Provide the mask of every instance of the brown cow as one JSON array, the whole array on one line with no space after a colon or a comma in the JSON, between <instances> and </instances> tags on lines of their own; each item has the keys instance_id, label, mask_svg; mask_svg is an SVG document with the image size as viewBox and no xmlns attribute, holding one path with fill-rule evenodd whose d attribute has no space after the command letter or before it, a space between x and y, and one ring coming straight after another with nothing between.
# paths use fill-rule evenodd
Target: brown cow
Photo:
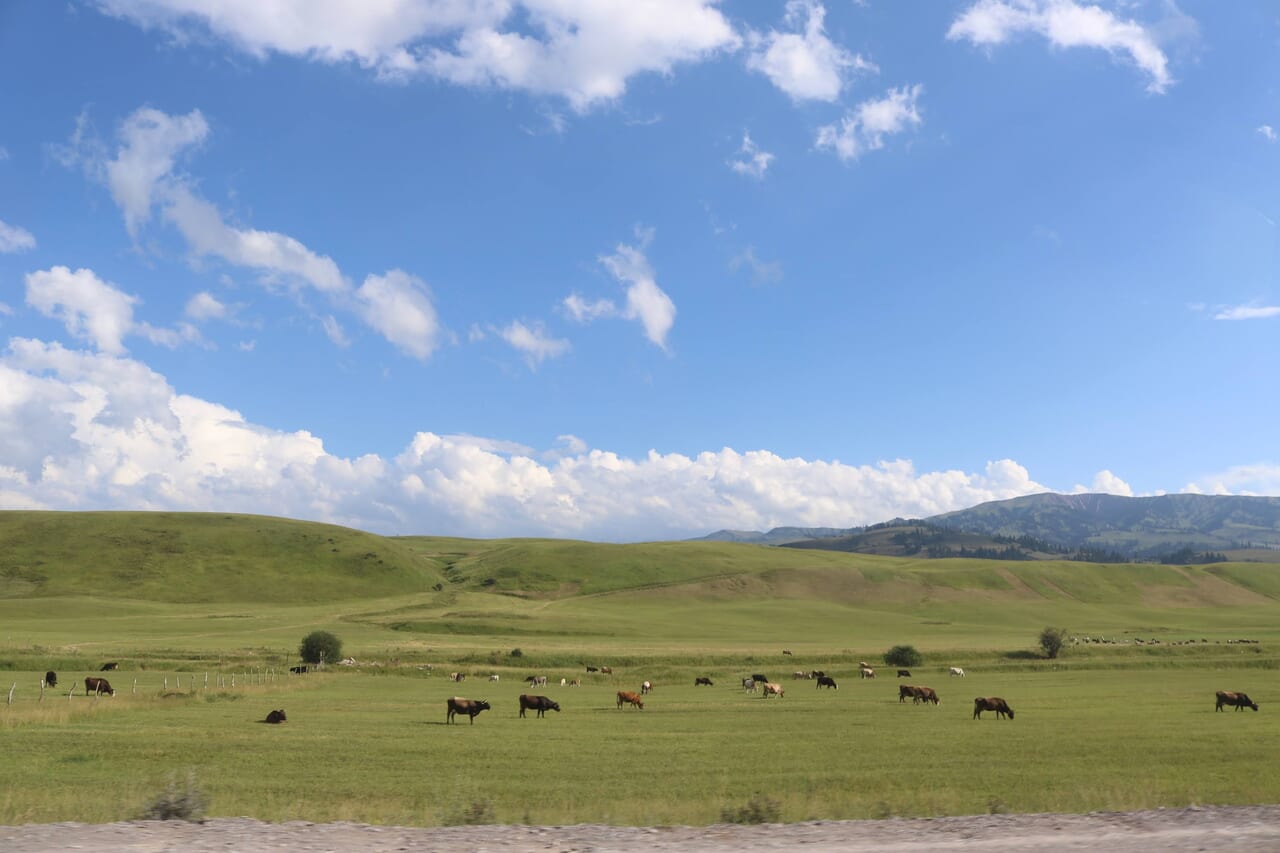
<instances>
[{"instance_id":1,"label":"brown cow","mask_svg":"<svg viewBox=\"0 0 1280 853\"><path fill-rule=\"evenodd\" d=\"M918 702L925 703L931 702L936 705L940 704L940 700L933 688L922 686L917 686L913 688L914 692L913 704ZM1009 715L1012 716L1012 711Z\"/></svg>"},{"instance_id":2,"label":"brown cow","mask_svg":"<svg viewBox=\"0 0 1280 853\"><path fill-rule=\"evenodd\" d=\"M85 679L85 685L86 695L99 695L103 693L114 696L115 692L109 683L107 679L88 675Z\"/></svg>"},{"instance_id":3,"label":"brown cow","mask_svg":"<svg viewBox=\"0 0 1280 853\"><path fill-rule=\"evenodd\" d=\"M613 672L610 666L602 666L599 670L601 674L611 675Z\"/></svg>"},{"instance_id":4,"label":"brown cow","mask_svg":"<svg viewBox=\"0 0 1280 853\"><path fill-rule=\"evenodd\" d=\"M278 710L271 710L265 719L265 723L277 724L285 722L287 718L284 709Z\"/></svg>"},{"instance_id":5,"label":"brown cow","mask_svg":"<svg viewBox=\"0 0 1280 853\"><path fill-rule=\"evenodd\" d=\"M1224 691L1218 691L1216 694L1216 704L1215 711L1222 711L1224 705L1231 705L1238 711L1246 707L1251 707L1255 712L1259 709L1257 703L1253 702L1247 694L1238 692Z\"/></svg>"},{"instance_id":6,"label":"brown cow","mask_svg":"<svg viewBox=\"0 0 1280 853\"><path fill-rule=\"evenodd\" d=\"M542 718L547 710L553 710L560 713L560 706L556 702L545 696L521 694L519 699L520 708L519 717L524 718L527 709L535 709L537 717Z\"/></svg>"},{"instance_id":7,"label":"brown cow","mask_svg":"<svg viewBox=\"0 0 1280 853\"><path fill-rule=\"evenodd\" d=\"M479 700L472 700L459 697L452 697L447 700L447 723L452 723L455 714L464 713L469 716L471 724L474 724L474 718L483 711L490 709L490 705L487 701Z\"/></svg>"},{"instance_id":8,"label":"brown cow","mask_svg":"<svg viewBox=\"0 0 1280 853\"><path fill-rule=\"evenodd\" d=\"M916 701L916 689L915 686L899 684L899 702L901 703L910 698Z\"/></svg>"},{"instance_id":9,"label":"brown cow","mask_svg":"<svg viewBox=\"0 0 1280 853\"><path fill-rule=\"evenodd\" d=\"M630 704L638 709L643 710L644 704L642 697L634 692L624 691L617 691L617 708L621 709L624 704Z\"/></svg>"},{"instance_id":10,"label":"brown cow","mask_svg":"<svg viewBox=\"0 0 1280 853\"><path fill-rule=\"evenodd\" d=\"M1010 720L1014 718L1014 712L1008 705L1004 699L997 697L977 697L974 702L974 708L973 719L980 719L980 714L984 711L995 711L997 720L1002 716L1007 716Z\"/></svg>"}]
</instances>

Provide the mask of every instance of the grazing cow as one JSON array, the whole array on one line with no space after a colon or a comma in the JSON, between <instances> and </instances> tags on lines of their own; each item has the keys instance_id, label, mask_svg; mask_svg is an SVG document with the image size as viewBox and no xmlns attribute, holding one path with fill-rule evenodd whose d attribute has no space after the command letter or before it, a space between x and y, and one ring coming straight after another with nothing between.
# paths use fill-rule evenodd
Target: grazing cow
<instances>
[{"instance_id":1,"label":"grazing cow","mask_svg":"<svg viewBox=\"0 0 1280 853\"><path fill-rule=\"evenodd\" d=\"M118 662L108 662L101 665L100 671L109 671L118 670L119 666Z\"/></svg>"},{"instance_id":2,"label":"grazing cow","mask_svg":"<svg viewBox=\"0 0 1280 853\"><path fill-rule=\"evenodd\" d=\"M641 686L641 695L647 695L651 692L653 688L651 682L645 679Z\"/></svg>"},{"instance_id":3,"label":"grazing cow","mask_svg":"<svg viewBox=\"0 0 1280 853\"><path fill-rule=\"evenodd\" d=\"M955 677L965 677L965 673L963 668L957 667L949 667L949 675Z\"/></svg>"},{"instance_id":4,"label":"grazing cow","mask_svg":"<svg viewBox=\"0 0 1280 853\"><path fill-rule=\"evenodd\" d=\"M284 710L271 710L264 720L264 722L272 724L277 724L285 722L287 718Z\"/></svg>"},{"instance_id":5,"label":"grazing cow","mask_svg":"<svg viewBox=\"0 0 1280 853\"><path fill-rule=\"evenodd\" d=\"M750 677L756 682L761 683L766 683L770 680L767 677L761 674L754 674Z\"/></svg>"},{"instance_id":6,"label":"grazing cow","mask_svg":"<svg viewBox=\"0 0 1280 853\"><path fill-rule=\"evenodd\" d=\"M793 680L804 679L810 678L810 676L807 672L803 671L793 671Z\"/></svg>"},{"instance_id":7,"label":"grazing cow","mask_svg":"<svg viewBox=\"0 0 1280 853\"><path fill-rule=\"evenodd\" d=\"M708 686L713 686L712 680L708 677L695 677L695 686L699 686L703 685Z\"/></svg>"},{"instance_id":8,"label":"grazing cow","mask_svg":"<svg viewBox=\"0 0 1280 853\"><path fill-rule=\"evenodd\" d=\"M860 674L861 678L866 679L871 678L875 678L875 672L873 668L869 667L862 667L860 670Z\"/></svg>"},{"instance_id":9,"label":"grazing cow","mask_svg":"<svg viewBox=\"0 0 1280 853\"><path fill-rule=\"evenodd\" d=\"M791 650L785 649L782 652L783 655L791 655L793 654Z\"/></svg>"},{"instance_id":10,"label":"grazing cow","mask_svg":"<svg viewBox=\"0 0 1280 853\"><path fill-rule=\"evenodd\" d=\"M767 699L772 695L777 695L779 698L783 698L784 694L784 688L779 684L768 682L763 684L763 698Z\"/></svg>"},{"instance_id":11,"label":"grazing cow","mask_svg":"<svg viewBox=\"0 0 1280 853\"><path fill-rule=\"evenodd\" d=\"M106 679L92 676L85 677L85 685L86 695L99 695L104 693L111 696L115 696L115 691Z\"/></svg>"},{"instance_id":12,"label":"grazing cow","mask_svg":"<svg viewBox=\"0 0 1280 853\"><path fill-rule=\"evenodd\" d=\"M581 678L575 678L570 681L568 686L573 687L577 687L581 685Z\"/></svg>"},{"instance_id":13,"label":"grazing cow","mask_svg":"<svg viewBox=\"0 0 1280 853\"><path fill-rule=\"evenodd\" d=\"M489 677L489 682L493 683L494 682L499 682L500 678L499 674L491 674Z\"/></svg>"},{"instance_id":14,"label":"grazing cow","mask_svg":"<svg viewBox=\"0 0 1280 853\"><path fill-rule=\"evenodd\" d=\"M520 709L519 714L520 718L525 718L525 711L529 709L533 709L537 712L536 716L540 718L544 716L546 710L553 710L560 713L560 706L548 697L539 695L532 695L522 694L519 698Z\"/></svg>"},{"instance_id":15,"label":"grazing cow","mask_svg":"<svg viewBox=\"0 0 1280 853\"><path fill-rule=\"evenodd\" d=\"M57 683L57 677L55 671L47 671L45 675L45 684L50 687L56 687Z\"/></svg>"},{"instance_id":16,"label":"grazing cow","mask_svg":"<svg viewBox=\"0 0 1280 853\"><path fill-rule=\"evenodd\" d=\"M817 678L816 688L826 687L838 690L838 686L834 678L824 675Z\"/></svg>"},{"instance_id":17,"label":"grazing cow","mask_svg":"<svg viewBox=\"0 0 1280 853\"><path fill-rule=\"evenodd\" d=\"M475 716L491 707L487 701L479 700L474 700L458 697L452 697L447 700L447 712L446 723L452 723L456 714L467 714L473 726Z\"/></svg>"},{"instance_id":18,"label":"grazing cow","mask_svg":"<svg viewBox=\"0 0 1280 853\"><path fill-rule=\"evenodd\" d=\"M812 679L820 678L826 675L825 671L819 670L814 670L809 673L809 678L814 678Z\"/></svg>"},{"instance_id":19,"label":"grazing cow","mask_svg":"<svg viewBox=\"0 0 1280 853\"><path fill-rule=\"evenodd\" d=\"M900 684L899 687L899 702L902 703L908 698L912 698L913 702L916 701L916 688L910 685Z\"/></svg>"},{"instance_id":20,"label":"grazing cow","mask_svg":"<svg viewBox=\"0 0 1280 853\"><path fill-rule=\"evenodd\" d=\"M289 669L290 673L295 674L304 674L308 672L308 667L304 665L299 665L297 666L291 666Z\"/></svg>"},{"instance_id":21,"label":"grazing cow","mask_svg":"<svg viewBox=\"0 0 1280 853\"><path fill-rule=\"evenodd\" d=\"M897 677L911 677L910 671L906 669L897 669Z\"/></svg>"},{"instance_id":22,"label":"grazing cow","mask_svg":"<svg viewBox=\"0 0 1280 853\"><path fill-rule=\"evenodd\" d=\"M630 704L638 709L643 710L644 703L640 695L632 692L624 691L617 691L617 708L621 709L624 704Z\"/></svg>"},{"instance_id":23,"label":"grazing cow","mask_svg":"<svg viewBox=\"0 0 1280 853\"><path fill-rule=\"evenodd\" d=\"M1258 705L1250 699L1248 695L1244 693L1227 691L1218 691L1216 694L1216 704L1215 711L1221 711L1224 705L1234 705L1236 712L1246 707L1250 707L1256 712L1258 709Z\"/></svg>"},{"instance_id":24,"label":"grazing cow","mask_svg":"<svg viewBox=\"0 0 1280 853\"><path fill-rule=\"evenodd\" d=\"M598 667L592 666L586 666L585 668L587 673L595 673L599 671Z\"/></svg>"},{"instance_id":25,"label":"grazing cow","mask_svg":"<svg viewBox=\"0 0 1280 853\"><path fill-rule=\"evenodd\" d=\"M547 676L536 676L531 678L531 682L532 686L546 686L547 682Z\"/></svg>"},{"instance_id":26,"label":"grazing cow","mask_svg":"<svg viewBox=\"0 0 1280 853\"><path fill-rule=\"evenodd\" d=\"M1006 716L1010 719L1014 719L1014 712L1008 705L1004 699L997 697L989 697L987 698L979 697L974 699L974 708L973 719L980 719L980 714L984 711L995 711L997 720L1002 716Z\"/></svg>"},{"instance_id":27,"label":"grazing cow","mask_svg":"<svg viewBox=\"0 0 1280 853\"><path fill-rule=\"evenodd\" d=\"M922 686L913 687L914 693L913 703L926 703L931 702L936 705L940 704L940 700L933 688ZM1012 718L1012 711L1010 715Z\"/></svg>"},{"instance_id":28,"label":"grazing cow","mask_svg":"<svg viewBox=\"0 0 1280 853\"><path fill-rule=\"evenodd\" d=\"M466 674L461 672L452 672L449 676L450 680L456 682L461 682L466 679Z\"/></svg>"},{"instance_id":29,"label":"grazing cow","mask_svg":"<svg viewBox=\"0 0 1280 853\"><path fill-rule=\"evenodd\" d=\"M756 692L758 682L753 678L744 678L742 681L744 690L748 692Z\"/></svg>"}]
</instances>

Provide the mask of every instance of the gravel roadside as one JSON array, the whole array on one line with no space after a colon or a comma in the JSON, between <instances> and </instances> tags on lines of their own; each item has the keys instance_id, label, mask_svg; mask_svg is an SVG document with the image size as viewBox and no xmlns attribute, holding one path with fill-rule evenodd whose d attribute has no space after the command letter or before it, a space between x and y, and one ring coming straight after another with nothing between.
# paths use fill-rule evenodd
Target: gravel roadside
<instances>
[{"instance_id":1,"label":"gravel roadside","mask_svg":"<svg viewBox=\"0 0 1280 853\"><path fill-rule=\"evenodd\" d=\"M704 827L621 827L592 825L554 827L511 825L433 828L383 827L349 823L314 824L302 822L268 823L246 818L218 818L199 823L140 821L98 824L61 823L0 827L0 849L8 853L61 850L107 853L131 851L342 851L348 853L403 851L584 851L698 850L702 853L807 849L845 853L934 853L938 851L982 851L986 853L1031 850L1041 853L1104 850L1116 853L1214 851L1280 851L1280 806L1196 807L1132 812L1098 812L1084 815L1046 814L816 822L753 826L719 825Z\"/></svg>"}]
</instances>

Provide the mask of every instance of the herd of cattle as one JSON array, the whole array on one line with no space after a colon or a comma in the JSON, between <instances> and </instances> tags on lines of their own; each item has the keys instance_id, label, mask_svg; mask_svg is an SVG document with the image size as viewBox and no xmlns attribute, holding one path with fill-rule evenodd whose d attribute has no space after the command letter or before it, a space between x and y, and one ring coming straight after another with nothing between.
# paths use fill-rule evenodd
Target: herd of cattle
<instances>
[{"instance_id":1,"label":"herd of cattle","mask_svg":"<svg viewBox=\"0 0 1280 853\"><path fill-rule=\"evenodd\" d=\"M447 700L446 723L452 723L457 714L466 714L473 725L475 716L491 708L490 702L454 696ZM785 687L762 674L757 673L742 679L742 688L748 692L761 691L765 699L775 696L781 699L785 693ZM978 697L974 699L973 719L980 719L983 711L995 712L996 718L1014 719L1014 711L1002 697ZM937 692L932 687L898 684L898 701L903 704L909 697L913 704L941 704ZM543 717L548 710L561 711L560 704L544 695L520 694L519 699L519 717L524 718L527 710L534 710L537 717ZM1256 712L1260 707L1244 692L1216 691L1215 711L1222 711L1227 705L1238 711L1248 707ZM644 710L644 697L655 689L651 681L643 680L639 693L628 691L617 691L616 696L618 710L627 705ZM816 689L826 688L838 690L838 685L833 677L820 670L793 672L793 679L816 680ZM116 695L107 678L86 675L84 682L86 695ZM264 722L281 723L287 719L283 710L272 710ZM860 678L875 678L874 669L862 661L859 666ZM532 686L547 686L547 676L529 676L524 680ZM50 687L57 686L57 672L47 671L43 682ZM714 686L711 677L695 677L694 686ZM587 666L587 671L612 675L612 668ZM950 677L965 677L964 669L957 667L949 667ZM569 682L561 677L560 686L578 686L582 682L576 678ZM107 662L100 671L118 670L118 662ZM455 672L450 674L451 681L462 682L466 674ZM912 677L909 670L897 669L897 678ZM489 677L490 682L499 682L499 676L495 674ZM295 667L291 672L306 672L304 667Z\"/></svg>"}]
</instances>

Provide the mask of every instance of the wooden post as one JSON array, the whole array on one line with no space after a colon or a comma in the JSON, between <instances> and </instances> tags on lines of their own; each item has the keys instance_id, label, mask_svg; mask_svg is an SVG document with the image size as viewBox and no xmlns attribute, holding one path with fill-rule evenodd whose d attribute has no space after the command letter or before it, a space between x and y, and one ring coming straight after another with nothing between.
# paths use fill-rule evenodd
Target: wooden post
<instances>
[{"instance_id":1,"label":"wooden post","mask_svg":"<svg viewBox=\"0 0 1280 853\"><path fill-rule=\"evenodd\" d=\"M8 696L7 704L11 705L13 700L14 691L16 690L16 682L14 682L11 687Z\"/></svg>"},{"instance_id":2,"label":"wooden post","mask_svg":"<svg viewBox=\"0 0 1280 853\"><path fill-rule=\"evenodd\" d=\"M40 684L40 693L38 701L42 702L43 701L46 684L45 680L42 677Z\"/></svg>"},{"instance_id":3,"label":"wooden post","mask_svg":"<svg viewBox=\"0 0 1280 853\"><path fill-rule=\"evenodd\" d=\"M165 676L163 680L163 689L166 693L168 689L167 680L167 676Z\"/></svg>"},{"instance_id":4,"label":"wooden post","mask_svg":"<svg viewBox=\"0 0 1280 853\"><path fill-rule=\"evenodd\" d=\"M72 680L68 694L69 702L74 692L75 686L75 682Z\"/></svg>"},{"instance_id":5,"label":"wooden post","mask_svg":"<svg viewBox=\"0 0 1280 853\"><path fill-rule=\"evenodd\" d=\"M136 676L133 680L132 690L132 694L136 695L137 681Z\"/></svg>"}]
</instances>

